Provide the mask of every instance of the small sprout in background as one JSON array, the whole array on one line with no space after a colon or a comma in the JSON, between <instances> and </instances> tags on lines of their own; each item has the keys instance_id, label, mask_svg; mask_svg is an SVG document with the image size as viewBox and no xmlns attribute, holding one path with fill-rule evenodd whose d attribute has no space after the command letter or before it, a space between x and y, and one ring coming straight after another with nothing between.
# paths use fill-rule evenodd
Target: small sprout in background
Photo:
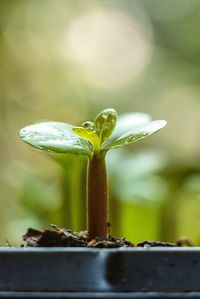
<instances>
[{"instance_id":1,"label":"small sprout in background","mask_svg":"<svg viewBox=\"0 0 200 299\"><path fill-rule=\"evenodd\" d=\"M167 200L168 192L168 185L164 178L160 177L160 172L164 170L168 161L165 153L159 150L151 149L145 149L137 151L127 151L127 148L124 147L110 153L107 163L107 167L109 179L109 195L110 193L109 205L113 208L109 210L109 217L115 237L125 236L130 240L134 240L134 242L139 242L143 239L153 240L158 238L162 229L161 225L157 228L157 224L160 219L160 213L162 213L164 201Z\"/></svg>"},{"instance_id":2,"label":"small sprout in background","mask_svg":"<svg viewBox=\"0 0 200 299\"><path fill-rule=\"evenodd\" d=\"M88 240L92 240L96 237L108 238L108 202L107 179L105 157L108 151L140 140L158 131L166 125L166 121L162 120L152 121L149 115L142 113L130 113L120 116L117 122L117 114L114 109L108 108L99 113L93 122L89 121L84 122L80 127L76 127L69 124L58 122L43 122L28 126L24 128L20 131L20 135L23 140L34 147L52 153L63 154L82 155L88 157L87 184L87 224Z\"/></svg>"}]
</instances>

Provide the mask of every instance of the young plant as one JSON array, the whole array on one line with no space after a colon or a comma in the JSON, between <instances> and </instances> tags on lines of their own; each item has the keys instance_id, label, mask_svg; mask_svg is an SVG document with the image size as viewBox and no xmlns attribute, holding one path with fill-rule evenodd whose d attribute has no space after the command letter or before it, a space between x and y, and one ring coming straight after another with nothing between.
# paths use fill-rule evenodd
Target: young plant
<instances>
[{"instance_id":1,"label":"young plant","mask_svg":"<svg viewBox=\"0 0 200 299\"><path fill-rule=\"evenodd\" d=\"M158 131L166 125L166 121L162 120L151 121L150 116L144 113L130 113L123 115L117 119L117 114L114 109L108 108L99 113L93 122L89 121L84 122L80 127L73 126L62 122L43 122L28 126L24 128L20 131L20 135L23 140L34 147L52 153L62 154L81 155L88 157L87 184L87 231L88 241L96 237L108 238L108 198L107 179L105 158L108 151L129 144L133 143L146 137Z\"/></svg>"}]
</instances>

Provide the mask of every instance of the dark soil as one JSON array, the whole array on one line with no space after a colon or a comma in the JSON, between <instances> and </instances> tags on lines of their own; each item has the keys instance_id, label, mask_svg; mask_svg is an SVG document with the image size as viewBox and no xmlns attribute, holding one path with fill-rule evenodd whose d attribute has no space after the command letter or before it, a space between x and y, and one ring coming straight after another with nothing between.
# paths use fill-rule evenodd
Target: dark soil
<instances>
[{"instance_id":1,"label":"dark soil","mask_svg":"<svg viewBox=\"0 0 200 299\"><path fill-rule=\"evenodd\" d=\"M55 225L50 225L56 230L47 230L41 231L29 228L27 232L23 237L24 245L21 246L28 247L79 247L102 248L107 248L130 247L135 246L129 241L124 238L119 239L109 236L109 238L107 239L100 238L98 237L90 241L87 240L87 232L83 231L78 233L73 231L69 229L64 229L59 227Z\"/></svg>"},{"instance_id":2,"label":"dark soil","mask_svg":"<svg viewBox=\"0 0 200 299\"><path fill-rule=\"evenodd\" d=\"M87 240L87 232L85 231L77 233L69 229L64 229L52 224L51 226L54 230L50 229L42 231L37 230L29 228L27 232L23 237L24 245L23 243L22 247L78 247L99 248L103 248L136 247L165 247L188 246L193 246L189 239L184 238L183 240L181 239L175 243L155 241L146 241L139 243L136 246L125 238L115 238L111 236L107 239L105 239L98 237L90 241Z\"/></svg>"},{"instance_id":3,"label":"dark soil","mask_svg":"<svg viewBox=\"0 0 200 299\"><path fill-rule=\"evenodd\" d=\"M146 247L144 248L149 247L175 247L178 245L175 243L166 242L158 241L144 241L142 242L137 244L137 247Z\"/></svg>"}]
</instances>

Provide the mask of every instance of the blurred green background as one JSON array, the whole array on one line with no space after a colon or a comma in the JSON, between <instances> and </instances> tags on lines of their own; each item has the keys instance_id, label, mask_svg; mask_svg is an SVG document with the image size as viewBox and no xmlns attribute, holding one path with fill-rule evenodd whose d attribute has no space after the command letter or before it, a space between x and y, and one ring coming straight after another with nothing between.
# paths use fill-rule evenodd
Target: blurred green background
<instances>
[{"instance_id":1,"label":"blurred green background","mask_svg":"<svg viewBox=\"0 0 200 299\"><path fill-rule=\"evenodd\" d=\"M78 230L85 230L85 182L86 160L69 157L64 169L40 152L29 147L20 140L18 133L23 126L42 120L51 120L67 122L76 125L93 118L102 109L113 106L120 114L132 111L139 111L151 114L154 119L166 119L169 125L158 134L128 147L124 150L112 150L107 157L110 191L110 211L111 231L114 236L125 236L135 242L148 239L174 241L183 236L189 236L196 244L200 244L200 147L199 143L200 113L200 0L73 0L0 0L0 138L1 144L0 167L0 245L6 247L6 239L13 245L21 244L21 237L29 226L44 230L51 223Z\"/></svg>"}]
</instances>

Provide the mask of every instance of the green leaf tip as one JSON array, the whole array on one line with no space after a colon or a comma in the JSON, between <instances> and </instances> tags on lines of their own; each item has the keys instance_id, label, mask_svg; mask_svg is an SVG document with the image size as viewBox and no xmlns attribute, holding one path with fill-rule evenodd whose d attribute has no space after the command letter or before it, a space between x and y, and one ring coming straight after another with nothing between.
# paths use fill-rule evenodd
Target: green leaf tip
<instances>
[{"instance_id":1,"label":"green leaf tip","mask_svg":"<svg viewBox=\"0 0 200 299\"><path fill-rule=\"evenodd\" d=\"M112 108L107 108L99 113L95 119L94 123L95 123L97 129L97 133L99 137L100 141L100 144L103 144L109 137L112 133L116 125L117 119L117 112Z\"/></svg>"}]
</instances>

